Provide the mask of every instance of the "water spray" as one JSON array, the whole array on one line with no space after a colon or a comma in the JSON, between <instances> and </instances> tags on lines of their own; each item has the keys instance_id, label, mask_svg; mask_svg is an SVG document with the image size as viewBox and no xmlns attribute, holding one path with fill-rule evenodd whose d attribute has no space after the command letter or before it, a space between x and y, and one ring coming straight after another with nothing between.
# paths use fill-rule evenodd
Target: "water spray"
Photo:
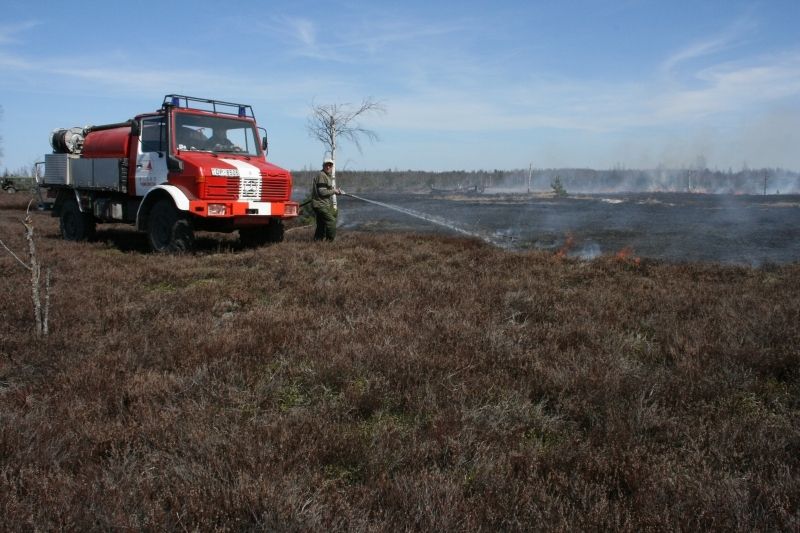
<instances>
[{"instance_id":1,"label":"water spray","mask_svg":"<svg viewBox=\"0 0 800 533\"><path fill-rule=\"evenodd\" d=\"M378 201L365 198L349 193L342 192L341 194L359 200L386 208L392 210L442 226L461 234L471 237L477 238L495 246L502 247L506 247L508 243L500 241L489 236L469 231L458 226L453 223L434 216L419 212L406 208Z\"/></svg>"}]
</instances>

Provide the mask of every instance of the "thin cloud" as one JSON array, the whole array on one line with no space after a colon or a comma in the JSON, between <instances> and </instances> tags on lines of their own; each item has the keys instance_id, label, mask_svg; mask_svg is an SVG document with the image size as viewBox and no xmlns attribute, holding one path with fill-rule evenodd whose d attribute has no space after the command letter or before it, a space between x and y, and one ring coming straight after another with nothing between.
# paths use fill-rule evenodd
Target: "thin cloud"
<instances>
[{"instance_id":1,"label":"thin cloud","mask_svg":"<svg viewBox=\"0 0 800 533\"><path fill-rule=\"evenodd\" d=\"M659 70L663 75L672 76L682 64L705 57L711 56L738 46L742 43L746 35L756 29L756 23L748 14L737 19L725 29L716 35L706 39L692 43L669 55L661 64Z\"/></svg>"},{"instance_id":2,"label":"thin cloud","mask_svg":"<svg viewBox=\"0 0 800 533\"><path fill-rule=\"evenodd\" d=\"M660 71L666 74L670 74L681 64L688 61L713 54L724 50L730 46L732 41L731 36L726 36L692 44L685 48L674 53L663 62L660 67Z\"/></svg>"},{"instance_id":3,"label":"thin cloud","mask_svg":"<svg viewBox=\"0 0 800 533\"><path fill-rule=\"evenodd\" d=\"M18 36L40 25L41 22L33 20L25 21L13 24L6 24L0 25L0 44L14 44L24 41L18 37Z\"/></svg>"},{"instance_id":4,"label":"thin cloud","mask_svg":"<svg viewBox=\"0 0 800 533\"><path fill-rule=\"evenodd\" d=\"M25 71L34 70L36 67L35 63L21 57L6 53L0 52L0 66L1 66L9 70L16 70Z\"/></svg>"},{"instance_id":5,"label":"thin cloud","mask_svg":"<svg viewBox=\"0 0 800 533\"><path fill-rule=\"evenodd\" d=\"M589 132L622 132L633 129L673 127L677 124L724 115L739 116L757 107L777 104L788 98L800 96L800 50L794 50L777 54L743 57L735 61L720 61L718 57L746 44L746 38L756 26L752 16L741 17L714 37L688 44L669 54L648 73L638 79L622 81L586 79L540 75L534 79L513 68L492 66L491 62L458 55L453 59L433 51L406 63L403 67L408 74L398 98L392 99L391 122L403 128L442 131L512 130L542 128L555 128Z\"/></svg>"},{"instance_id":6,"label":"thin cloud","mask_svg":"<svg viewBox=\"0 0 800 533\"><path fill-rule=\"evenodd\" d=\"M128 58L71 57L67 58L51 57L35 60L0 52L0 65L5 71L5 83L13 82L15 72L19 74L18 84L31 85L30 73L36 73L37 90L48 91L48 87L59 93L70 87L88 87L118 94L140 94L146 92L159 93L164 87L175 87L175 81L180 80L181 87L202 87L209 94L227 94L232 87L247 87L251 93L267 101L282 102L286 105L296 105L297 100L308 101L319 88L319 79L312 73L286 74L278 80L252 73L243 73L230 72L223 74L203 68L187 68L179 70L134 63ZM357 92L347 80L330 79L325 86L336 91L349 94ZM49 83L40 83L45 78ZM120 67L121 62L127 66Z\"/></svg>"},{"instance_id":7,"label":"thin cloud","mask_svg":"<svg viewBox=\"0 0 800 533\"><path fill-rule=\"evenodd\" d=\"M737 111L795 96L800 96L800 51L794 51L790 53L761 57L755 60L711 66L697 73L696 77L704 82L704 87L697 89L678 89L661 95L656 98L655 116L661 120L683 120L726 112Z\"/></svg>"},{"instance_id":8,"label":"thin cloud","mask_svg":"<svg viewBox=\"0 0 800 533\"><path fill-rule=\"evenodd\" d=\"M383 122L385 127L413 130L424 130L446 132L465 132L529 130L539 128L549 128L598 132L607 130L614 125L609 123L609 116L617 113L618 109L612 105L597 106L590 110L580 108L581 96L597 98L584 84L574 84L571 98L563 98L558 95L565 88L561 82L547 87L540 84L536 91L536 96L530 95L524 100L519 97L514 87L487 89L480 94L456 91L443 87L438 90L431 89L428 93L390 99L389 115Z\"/></svg>"},{"instance_id":9,"label":"thin cloud","mask_svg":"<svg viewBox=\"0 0 800 533\"><path fill-rule=\"evenodd\" d=\"M273 32L281 35L294 44L289 53L295 56L321 61L331 61L346 64L360 63L366 58L379 56L382 61L387 60L386 54L392 56L403 55L405 50L418 47L420 42L467 30L463 23L454 22L432 24L418 23L407 20L403 21L383 15L368 16L362 19L355 18L348 20L348 24L337 28L324 34L324 39L318 39L317 25L313 19L283 15L275 15L267 26Z\"/></svg>"},{"instance_id":10,"label":"thin cloud","mask_svg":"<svg viewBox=\"0 0 800 533\"><path fill-rule=\"evenodd\" d=\"M309 18L279 15L272 17L270 23L263 26L274 33L283 37L289 45L288 53L297 57L321 61L345 61L346 58L334 50L329 41L320 43L317 38L317 28L315 22Z\"/></svg>"},{"instance_id":11,"label":"thin cloud","mask_svg":"<svg viewBox=\"0 0 800 533\"><path fill-rule=\"evenodd\" d=\"M309 47L316 47L316 32L314 24L311 20L300 18L290 19L288 21L295 31L296 38L300 41L302 45Z\"/></svg>"}]
</instances>

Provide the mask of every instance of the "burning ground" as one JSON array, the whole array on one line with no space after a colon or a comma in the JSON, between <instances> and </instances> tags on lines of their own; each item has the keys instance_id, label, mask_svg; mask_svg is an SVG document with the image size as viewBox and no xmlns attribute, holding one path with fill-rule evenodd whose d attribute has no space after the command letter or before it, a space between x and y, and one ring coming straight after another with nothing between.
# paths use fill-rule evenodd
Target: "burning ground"
<instances>
[{"instance_id":1,"label":"burning ground","mask_svg":"<svg viewBox=\"0 0 800 533\"><path fill-rule=\"evenodd\" d=\"M0 508L8 530L53 529L509 530L686 529L796 530L800 525L800 265L793 263L756 268L656 261L609 253L587 262L541 250L506 251L475 239L434 234L343 231L333 245L312 243L309 229L289 231L285 244L242 251L229 238L205 237L197 254L172 256L150 255L127 229L101 230L98 242L79 244L60 241L55 219L36 214L40 260L54 272L50 336L34 339L28 273L8 255L0 255L0 428ZM26 250L20 224L25 202L0 199L0 238L15 251Z\"/></svg>"},{"instance_id":2,"label":"burning ground","mask_svg":"<svg viewBox=\"0 0 800 533\"><path fill-rule=\"evenodd\" d=\"M393 231L453 232L453 228L472 234L501 247L519 250L534 249L554 252L565 249L568 256L591 260L604 254L612 255L626 249L639 256L676 262L697 261L759 266L766 263L786 263L800 260L800 195L755 196L672 193L634 193L607 195L573 195L561 198L542 194L433 194L363 193L365 197L434 218L438 223L348 198L342 199L342 223L347 228L384 232Z\"/></svg>"}]
</instances>

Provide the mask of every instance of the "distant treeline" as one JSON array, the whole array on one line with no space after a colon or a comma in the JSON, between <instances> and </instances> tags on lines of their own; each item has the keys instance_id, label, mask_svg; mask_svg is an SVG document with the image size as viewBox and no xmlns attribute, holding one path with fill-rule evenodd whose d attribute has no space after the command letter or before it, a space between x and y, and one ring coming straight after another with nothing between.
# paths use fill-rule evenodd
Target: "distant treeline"
<instances>
[{"instance_id":1,"label":"distant treeline","mask_svg":"<svg viewBox=\"0 0 800 533\"><path fill-rule=\"evenodd\" d=\"M392 191L465 190L479 189L488 192L518 191L551 192L557 177L567 193L657 192L733 193L738 194L800 194L800 173L777 168L730 170L656 168L647 170L618 168L607 170L577 169L560 169L452 171L438 172L407 170L337 171L337 183L346 190L359 191L387 190ZM318 171L301 170L293 172L295 186L300 188L309 183Z\"/></svg>"},{"instance_id":2,"label":"distant treeline","mask_svg":"<svg viewBox=\"0 0 800 533\"><path fill-rule=\"evenodd\" d=\"M608 170L578 169L571 168L551 169L485 170L470 171L458 170L438 172L411 170L337 170L337 185L354 192L379 190L424 192L432 189L447 190L480 190L488 193L510 191L553 192L557 177L566 193L661 192L683 192L741 194L800 194L800 172L776 168L730 170L694 169L671 169L661 167L653 169L634 169L616 168ZM295 188L308 187L318 170L292 170ZM0 177L23 181L32 179L33 168L10 173L7 169Z\"/></svg>"}]
</instances>

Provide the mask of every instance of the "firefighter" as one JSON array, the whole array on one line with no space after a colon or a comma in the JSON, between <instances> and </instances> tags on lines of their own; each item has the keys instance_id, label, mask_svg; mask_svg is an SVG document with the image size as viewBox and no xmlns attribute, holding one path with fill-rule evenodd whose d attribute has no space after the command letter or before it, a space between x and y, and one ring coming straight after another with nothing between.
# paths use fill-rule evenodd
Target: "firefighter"
<instances>
[{"instance_id":1,"label":"firefighter","mask_svg":"<svg viewBox=\"0 0 800 533\"><path fill-rule=\"evenodd\" d=\"M203 149L206 145L207 141L204 135L197 130L183 126L178 130L177 137L179 145L179 149L198 150Z\"/></svg>"},{"instance_id":2,"label":"firefighter","mask_svg":"<svg viewBox=\"0 0 800 533\"><path fill-rule=\"evenodd\" d=\"M326 158L323 162L322 170L318 174L313 181L311 193L311 204L315 215L316 223L316 228L314 240L318 241L322 240L333 241L335 237L338 211L334 202L334 195L343 194L342 190L333 186L332 172L334 163L332 159Z\"/></svg>"},{"instance_id":3,"label":"firefighter","mask_svg":"<svg viewBox=\"0 0 800 533\"><path fill-rule=\"evenodd\" d=\"M228 139L225 131L216 127L212 132L212 136L207 141L208 149L213 150L226 151L230 149L235 149L233 142Z\"/></svg>"}]
</instances>

